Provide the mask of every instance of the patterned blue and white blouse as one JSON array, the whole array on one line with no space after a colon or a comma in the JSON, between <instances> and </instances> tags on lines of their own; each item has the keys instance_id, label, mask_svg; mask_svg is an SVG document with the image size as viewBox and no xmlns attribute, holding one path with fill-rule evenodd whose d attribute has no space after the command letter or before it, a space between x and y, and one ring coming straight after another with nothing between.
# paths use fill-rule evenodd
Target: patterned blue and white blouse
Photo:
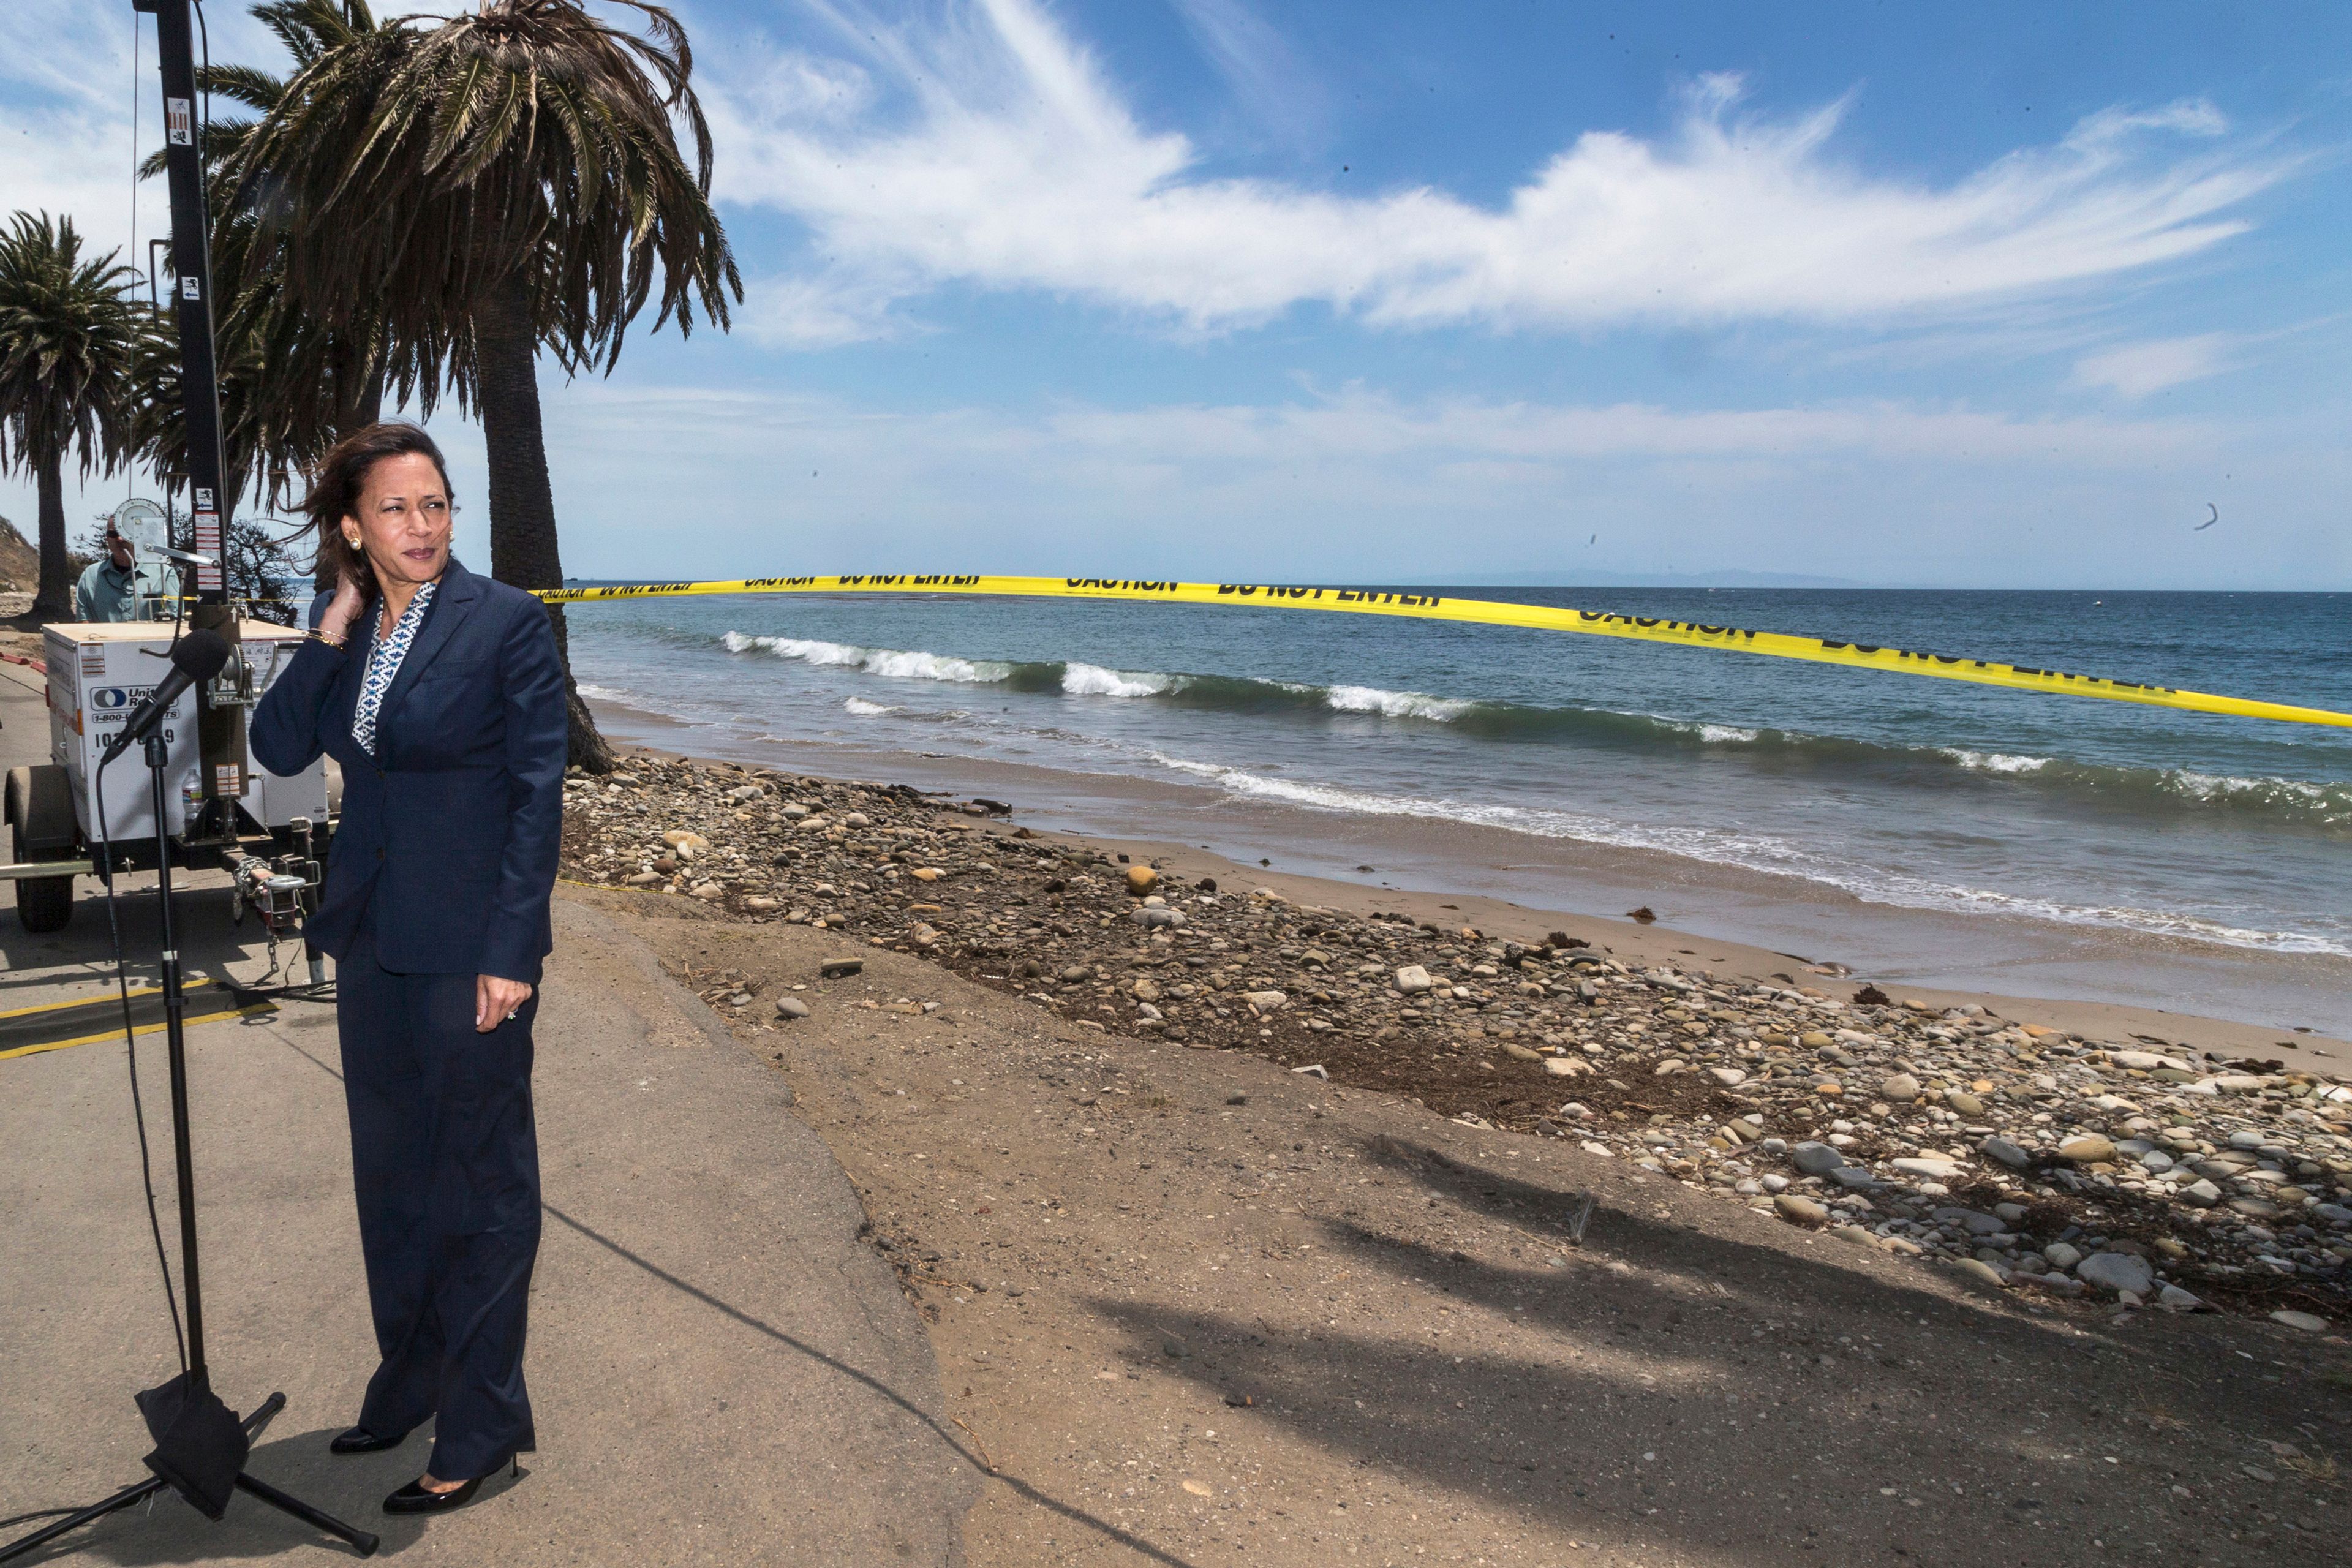
<instances>
[{"instance_id":1,"label":"patterned blue and white blouse","mask_svg":"<svg viewBox=\"0 0 2352 1568\"><path fill-rule=\"evenodd\" d=\"M389 633L373 646L354 711L352 732L358 744L372 756L376 753L376 727L381 707L438 586L436 582L421 585Z\"/></svg>"}]
</instances>

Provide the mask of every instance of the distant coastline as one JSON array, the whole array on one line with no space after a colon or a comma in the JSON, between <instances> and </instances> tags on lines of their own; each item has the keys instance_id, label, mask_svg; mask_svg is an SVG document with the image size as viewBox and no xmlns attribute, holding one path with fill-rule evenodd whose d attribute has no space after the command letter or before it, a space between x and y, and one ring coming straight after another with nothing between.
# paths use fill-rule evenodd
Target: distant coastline
<instances>
[{"instance_id":1,"label":"distant coastline","mask_svg":"<svg viewBox=\"0 0 2352 1568\"><path fill-rule=\"evenodd\" d=\"M1401 586L1483 586L1550 588L1602 587L1704 588L1720 587L1865 590L1873 585L1838 577L1740 570L1727 570L1695 574L1660 573L1621 573L1586 570L1507 573L1479 572L1405 579Z\"/></svg>"}]
</instances>

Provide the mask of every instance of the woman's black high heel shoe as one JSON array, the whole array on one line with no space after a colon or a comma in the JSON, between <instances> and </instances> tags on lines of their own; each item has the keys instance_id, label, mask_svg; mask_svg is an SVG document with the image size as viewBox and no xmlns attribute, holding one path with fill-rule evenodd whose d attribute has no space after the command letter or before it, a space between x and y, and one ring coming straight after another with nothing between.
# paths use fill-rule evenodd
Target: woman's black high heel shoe
<instances>
[{"instance_id":1,"label":"woman's black high heel shoe","mask_svg":"<svg viewBox=\"0 0 2352 1568\"><path fill-rule=\"evenodd\" d=\"M385 1513L394 1515L426 1514L448 1511L463 1507L473 1500L486 1477L476 1477L445 1491L432 1491L422 1486L421 1479L406 1484L384 1500L383 1509ZM510 1458L510 1475L519 1475L519 1458Z\"/></svg>"},{"instance_id":2,"label":"woman's black high heel shoe","mask_svg":"<svg viewBox=\"0 0 2352 1568\"><path fill-rule=\"evenodd\" d=\"M355 1426L331 1439L330 1453L341 1456L374 1453L396 1447L405 1441L406 1434L393 1437L382 1437L371 1433L362 1426Z\"/></svg>"}]
</instances>

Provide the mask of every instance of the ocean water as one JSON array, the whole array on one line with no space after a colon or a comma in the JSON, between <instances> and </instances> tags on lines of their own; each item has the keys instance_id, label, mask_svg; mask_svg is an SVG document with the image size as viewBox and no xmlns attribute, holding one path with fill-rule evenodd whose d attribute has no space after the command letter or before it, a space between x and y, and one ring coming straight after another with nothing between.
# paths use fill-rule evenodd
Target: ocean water
<instances>
[{"instance_id":1,"label":"ocean water","mask_svg":"<svg viewBox=\"0 0 2352 1568\"><path fill-rule=\"evenodd\" d=\"M1087 807L1098 831L1118 799L1150 804L1135 835L1160 829L1234 853L1269 842L1346 875L1368 847L1390 846L1417 886L1504 889L1526 901L1573 908L1579 872L1609 864L1616 883L1738 889L1738 898L1688 900L1718 935L1784 938L1792 907L1926 915L1942 948L1981 932L1986 952L2136 954L2133 978L2105 994L2210 1003L2214 974L2236 971L2239 989L2291 973L2297 1018L2351 978L2352 731L2212 717L1732 654L1550 633L1274 609L947 597L777 595L611 603L571 611L574 666L600 704L699 730L682 748L771 755L808 769L968 784L1017 776L1029 800ZM2337 710L2352 710L2352 595L1458 588L1437 592L1703 621L1979 657ZM2201 978L2165 990L2166 960ZM1912 964L1914 973L1951 972L1948 954Z\"/></svg>"}]
</instances>

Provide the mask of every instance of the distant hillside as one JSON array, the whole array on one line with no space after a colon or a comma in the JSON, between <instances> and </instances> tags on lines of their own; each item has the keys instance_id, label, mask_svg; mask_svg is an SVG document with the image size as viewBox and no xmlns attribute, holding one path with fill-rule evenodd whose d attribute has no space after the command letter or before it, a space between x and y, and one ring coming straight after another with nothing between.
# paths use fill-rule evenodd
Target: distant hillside
<instances>
[{"instance_id":1,"label":"distant hillside","mask_svg":"<svg viewBox=\"0 0 2352 1568\"><path fill-rule=\"evenodd\" d=\"M4 517L0 517L0 592L33 592L38 585L38 551Z\"/></svg>"}]
</instances>

